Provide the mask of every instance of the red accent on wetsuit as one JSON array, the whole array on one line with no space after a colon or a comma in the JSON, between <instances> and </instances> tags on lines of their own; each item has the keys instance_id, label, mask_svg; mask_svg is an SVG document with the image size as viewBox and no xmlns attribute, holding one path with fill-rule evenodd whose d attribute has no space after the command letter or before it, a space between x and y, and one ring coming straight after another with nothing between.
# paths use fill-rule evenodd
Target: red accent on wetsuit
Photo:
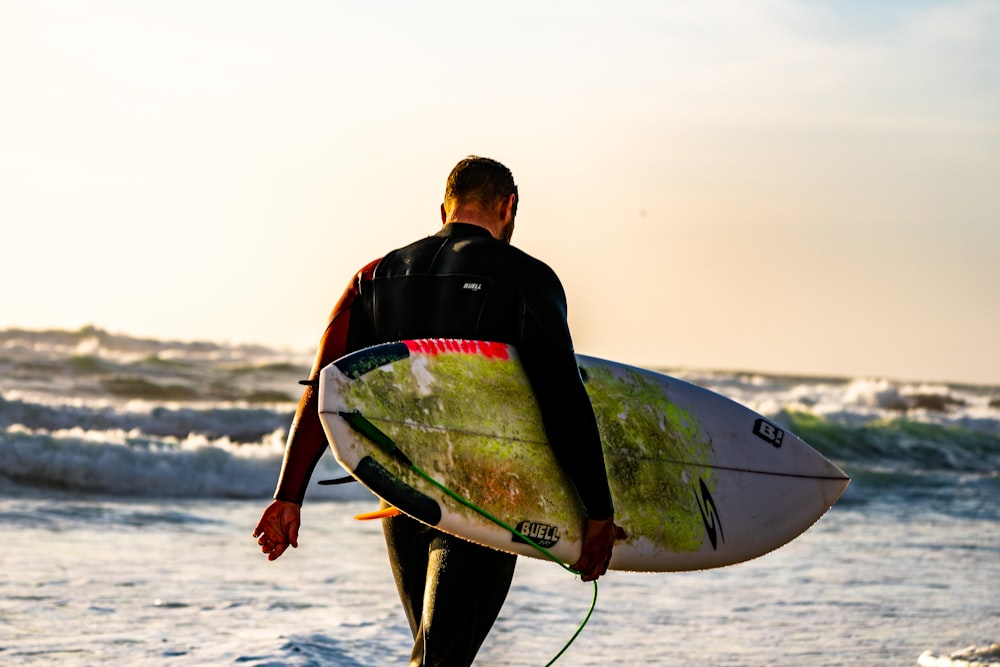
<instances>
[{"instance_id":1,"label":"red accent on wetsuit","mask_svg":"<svg viewBox=\"0 0 1000 667\"><path fill-rule=\"evenodd\" d=\"M318 418L318 391L310 387L305 390L299 409L300 419L310 419L310 425L303 428L305 435L301 435L297 424L286 450L274 498L301 504L312 473L327 448L327 442ZM361 284L371 280L380 259L371 262L358 272L338 301L330 315L329 322L321 341L310 379L315 381L324 367L347 353L352 309L358 301Z\"/></svg>"},{"instance_id":2,"label":"red accent on wetsuit","mask_svg":"<svg viewBox=\"0 0 1000 667\"><path fill-rule=\"evenodd\" d=\"M360 293L360 285L364 282L370 282L380 259L371 262L358 272L335 306L330 317L321 353L326 359L324 364L318 368L314 368L311 379L316 379L319 371L329 363L343 356L349 352L347 343L351 320L351 310Z\"/></svg>"}]
</instances>

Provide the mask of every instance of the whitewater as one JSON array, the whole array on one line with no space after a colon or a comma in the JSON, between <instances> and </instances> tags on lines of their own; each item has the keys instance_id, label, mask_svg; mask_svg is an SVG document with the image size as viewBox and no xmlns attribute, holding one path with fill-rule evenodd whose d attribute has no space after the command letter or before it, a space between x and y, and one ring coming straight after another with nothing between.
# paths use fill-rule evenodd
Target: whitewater
<instances>
[{"instance_id":1,"label":"whitewater","mask_svg":"<svg viewBox=\"0 0 1000 667\"><path fill-rule=\"evenodd\" d=\"M269 564L249 536L274 487L287 431L312 354L253 345L144 339L88 327L77 331L0 330L0 520L7 548L0 552L0 658L5 664L308 665L405 665L411 639L387 567L379 526L351 518L377 504L359 485L312 486L305 502L300 547ZM803 438L853 476L852 485L833 509L803 536L764 558L728 568L684 574L612 573L601 579L598 607L586 630L557 665L914 665L991 664L991 647L1000 637L1000 387L860 378L778 376L747 372L664 369L669 374L722 393L766 415ZM521 558L509 601L477 665L542 665L556 653L585 615L593 589L550 563ZM314 481L344 475L330 455L314 474Z\"/></svg>"}]
</instances>

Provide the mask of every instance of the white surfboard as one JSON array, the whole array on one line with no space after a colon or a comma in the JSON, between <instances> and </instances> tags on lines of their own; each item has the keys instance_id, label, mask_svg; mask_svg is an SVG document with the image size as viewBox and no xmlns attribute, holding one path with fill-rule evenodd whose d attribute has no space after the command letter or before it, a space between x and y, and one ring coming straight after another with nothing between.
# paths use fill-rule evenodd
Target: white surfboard
<instances>
[{"instance_id":1,"label":"white surfboard","mask_svg":"<svg viewBox=\"0 0 1000 667\"><path fill-rule=\"evenodd\" d=\"M513 348L497 343L436 339L383 344L348 355L323 369L320 380L320 416L338 462L367 488L403 512L447 532L494 548L535 557L546 557L520 537L445 494L406 465L409 460L440 483L539 544L567 564L578 559L585 514L576 493L551 453L532 392ZM610 568L637 571L679 571L719 567L755 558L783 545L807 529L840 497L850 479L826 458L774 422L718 394L663 374L585 356L577 357L598 421L617 519L628 536L616 545Z\"/></svg>"}]
</instances>

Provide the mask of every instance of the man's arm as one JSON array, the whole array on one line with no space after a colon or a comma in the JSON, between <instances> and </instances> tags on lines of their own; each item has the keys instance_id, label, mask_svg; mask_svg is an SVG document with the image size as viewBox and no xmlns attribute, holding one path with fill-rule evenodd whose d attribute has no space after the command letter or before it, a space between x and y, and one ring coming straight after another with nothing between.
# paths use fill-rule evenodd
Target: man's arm
<instances>
[{"instance_id":1,"label":"man's arm","mask_svg":"<svg viewBox=\"0 0 1000 667\"><path fill-rule=\"evenodd\" d=\"M318 388L310 384L304 391L291 426L273 502L266 508L253 534L270 561L276 559L290 546L296 547L300 520L300 510L310 478L328 444L318 413ZM323 368L348 352L351 329L351 314L359 293L360 283L369 277L378 261L371 263L359 272L339 300L330 317L329 323L321 339L309 379L314 382Z\"/></svg>"},{"instance_id":2,"label":"man's arm","mask_svg":"<svg viewBox=\"0 0 1000 667\"><path fill-rule=\"evenodd\" d=\"M327 443L318 412L318 387L310 385L305 388L291 425L274 499L301 505L312 473L326 449ZM339 328L346 326L350 311L335 311L332 318L321 340L309 380L316 381L321 369L344 354L336 340Z\"/></svg>"},{"instance_id":3,"label":"man's arm","mask_svg":"<svg viewBox=\"0 0 1000 667\"><path fill-rule=\"evenodd\" d=\"M537 290L526 296L521 353L522 361L538 401L546 431L556 456L574 484L588 514L588 521L584 527L583 550L579 560L572 567L581 572L584 581L595 579L606 572L615 540L625 538L624 532L614 524L614 508L609 488L597 422L578 367L568 326L565 294L556 275L549 270L537 278Z\"/></svg>"},{"instance_id":4,"label":"man's arm","mask_svg":"<svg viewBox=\"0 0 1000 667\"><path fill-rule=\"evenodd\" d=\"M584 581L593 580L606 573L616 540L625 538L625 532L614 523L614 508L609 488L599 433L595 416L576 364L575 354L553 352L544 365L548 370L541 373L543 379L532 383L542 413L546 431L556 456L572 481L587 511L588 518L584 528L582 551L580 557L571 567L580 572Z\"/></svg>"}]
</instances>

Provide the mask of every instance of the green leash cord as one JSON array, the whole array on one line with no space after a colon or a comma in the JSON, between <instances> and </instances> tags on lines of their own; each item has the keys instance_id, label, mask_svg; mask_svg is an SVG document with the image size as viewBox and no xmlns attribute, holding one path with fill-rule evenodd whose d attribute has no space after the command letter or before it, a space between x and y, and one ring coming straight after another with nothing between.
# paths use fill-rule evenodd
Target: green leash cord
<instances>
[{"instance_id":1,"label":"green leash cord","mask_svg":"<svg viewBox=\"0 0 1000 667\"><path fill-rule=\"evenodd\" d=\"M374 442L378 447L450 497L521 539L574 576L581 574L565 564L550 551L499 518L456 493L432 477L408 458L392 439L358 412L346 412L342 411L338 414L355 430ZM591 605L585 617L572 636L559 651L544 667L549 667L555 663L575 641L589 621L597 603L598 591L597 581L593 580L594 591Z\"/></svg>"}]
</instances>

